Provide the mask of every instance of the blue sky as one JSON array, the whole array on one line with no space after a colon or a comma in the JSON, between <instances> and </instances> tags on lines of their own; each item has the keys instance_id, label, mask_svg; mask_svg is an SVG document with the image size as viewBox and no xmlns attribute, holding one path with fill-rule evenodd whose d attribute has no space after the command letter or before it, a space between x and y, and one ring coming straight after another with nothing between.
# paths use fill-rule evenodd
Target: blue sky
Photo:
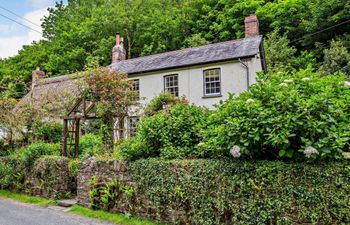
<instances>
[{"instance_id":1,"label":"blue sky","mask_svg":"<svg viewBox=\"0 0 350 225\"><path fill-rule=\"evenodd\" d=\"M43 16L47 15L47 8L55 5L56 0L0 0L0 14L11 18L36 30L41 31L41 28L34 25L25 20L14 15L1 8L2 7L12 11L18 15L36 24L41 24L40 20ZM0 16L0 58L4 58L15 55L21 49L23 45L27 45L42 38L40 34L36 32L15 23L7 19Z\"/></svg>"}]
</instances>

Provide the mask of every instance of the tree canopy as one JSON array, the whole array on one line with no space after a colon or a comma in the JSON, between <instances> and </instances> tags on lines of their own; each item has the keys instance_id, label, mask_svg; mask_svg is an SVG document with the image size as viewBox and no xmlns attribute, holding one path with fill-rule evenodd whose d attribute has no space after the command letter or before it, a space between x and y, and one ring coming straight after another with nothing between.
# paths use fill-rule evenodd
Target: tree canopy
<instances>
[{"instance_id":1,"label":"tree canopy","mask_svg":"<svg viewBox=\"0 0 350 225\"><path fill-rule=\"evenodd\" d=\"M115 32L120 32L125 39L128 58L132 58L157 53L205 44L219 42L244 37L244 17L253 12L259 17L261 34L275 39L269 46L270 50L275 51L273 45L282 41L284 48L280 48L280 55L274 55L275 60L282 61L289 57L295 58L287 62L294 67L304 67L308 63L317 71L324 61L333 68L321 68L325 73L339 70L348 72L348 62L334 63L340 60L334 60L330 57L338 52L346 56L345 60L349 60L350 2L341 0L218 0L80 0L68 0L68 5L58 1L55 6L48 9L49 15L43 19L42 23L44 40L23 47L16 56L0 60L0 91L9 96L16 97L22 96L25 92L26 83L30 82L31 72L36 66L40 66L49 76L56 76L83 70L85 66L93 61L98 61L99 66L105 66L111 63L111 50L115 42ZM271 65L280 65L281 63L271 62ZM291 69L287 66L279 69Z\"/></svg>"}]
</instances>

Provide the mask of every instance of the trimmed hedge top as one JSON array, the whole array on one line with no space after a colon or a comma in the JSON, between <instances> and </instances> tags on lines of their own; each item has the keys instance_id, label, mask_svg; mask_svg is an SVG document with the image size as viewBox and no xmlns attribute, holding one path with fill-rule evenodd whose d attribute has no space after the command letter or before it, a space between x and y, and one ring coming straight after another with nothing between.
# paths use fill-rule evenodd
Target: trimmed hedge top
<instances>
[{"instance_id":1,"label":"trimmed hedge top","mask_svg":"<svg viewBox=\"0 0 350 225\"><path fill-rule=\"evenodd\" d=\"M319 165L303 164L291 164L278 161L259 161L249 162L226 159L173 160L167 161L150 159L140 160L130 163L131 170L130 174L137 186L138 195L144 195L151 200L157 209L153 216L164 221L168 212L179 211L178 217L169 222L176 224L248 224L346 224L350 223L350 167L335 163Z\"/></svg>"}]
</instances>

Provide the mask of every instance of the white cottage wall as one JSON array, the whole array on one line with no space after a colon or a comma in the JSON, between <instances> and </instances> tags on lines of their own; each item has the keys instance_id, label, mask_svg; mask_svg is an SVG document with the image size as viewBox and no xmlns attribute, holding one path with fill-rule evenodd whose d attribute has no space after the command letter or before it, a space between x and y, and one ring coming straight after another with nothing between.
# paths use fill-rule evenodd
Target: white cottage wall
<instances>
[{"instance_id":1,"label":"white cottage wall","mask_svg":"<svg viewBox=\"0 0 350 225\"><path fill-rule=\"evenodd\" d=\"M175 74L179 75L178 76L179 96L185 96L189 101L191 103L212 109L214 104L218 103L220 100L224 100L228 98L229 93L239 94L242 92L247 90L247 69L237 60L223 62L175 69L157 72L133 75L129 75L130 79L139 79L140 83L140 95L142 104L146 104L155 97L164 91L164 76ZM203 72L208 69L214 69L216 68L220 68L221 74L221 96L209 97L204 96L204 83ZM254 57L241 60L248 66L250 75L249 80L251 85L256 82L256 73L262 71L262 67L259 54Z\"/></svg>"}]
</instances>

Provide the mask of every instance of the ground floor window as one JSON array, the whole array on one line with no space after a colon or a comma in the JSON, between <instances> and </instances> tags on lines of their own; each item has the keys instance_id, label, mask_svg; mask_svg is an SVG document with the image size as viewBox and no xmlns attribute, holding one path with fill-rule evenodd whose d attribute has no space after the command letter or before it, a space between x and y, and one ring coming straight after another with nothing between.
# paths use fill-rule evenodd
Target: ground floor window
<instances>
[{"instance_id":1,"label":"ground floor window","mask_svg":"<svg viewBox=\"0 0 350 225\"><path fill-rule=\"evenodd\" d=\"M128 128L129 134L130 136L134 136L136 134L137 128L137 124L139 121L139 117L133 116L135 117L129 117L128 120Z\"/></svg>"}]
</instances>

